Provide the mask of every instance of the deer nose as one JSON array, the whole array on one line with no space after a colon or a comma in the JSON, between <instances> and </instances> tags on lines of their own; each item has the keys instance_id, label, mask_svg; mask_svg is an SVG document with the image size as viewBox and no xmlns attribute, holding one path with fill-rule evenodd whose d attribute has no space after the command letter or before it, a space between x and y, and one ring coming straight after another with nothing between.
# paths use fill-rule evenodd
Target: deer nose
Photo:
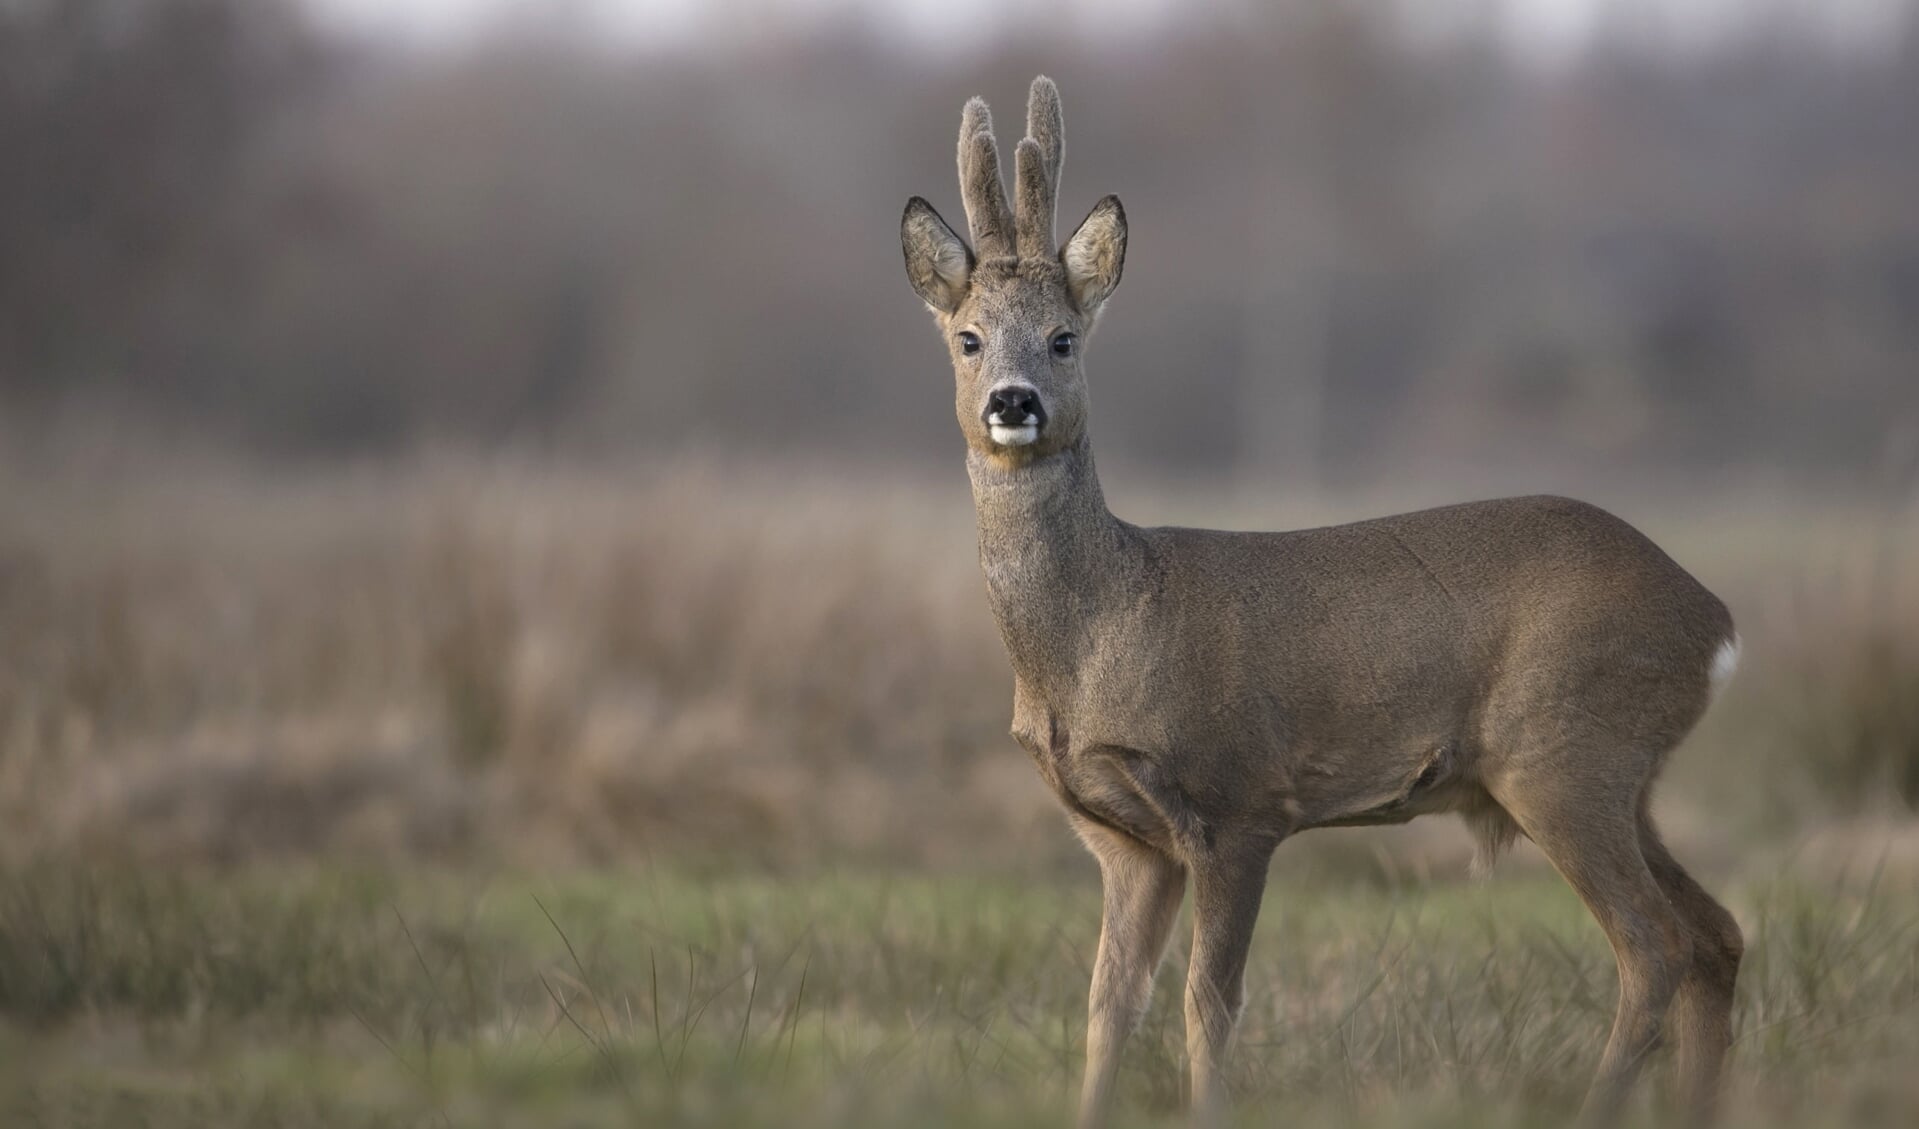
<instances>
[{"instance_id":1,"label":"deer nose","mask_svg":"<svg viewBox=\"0 0 1919 1129\"><path fill-rule=\"evenodd\" d=\"M1036 390L1027 386L1009 385L993 389L989 394L982 416L983 421L989 425L1016 426L1042 426L1045 421L1045 413Z\"/></svg>"}]
</instances>

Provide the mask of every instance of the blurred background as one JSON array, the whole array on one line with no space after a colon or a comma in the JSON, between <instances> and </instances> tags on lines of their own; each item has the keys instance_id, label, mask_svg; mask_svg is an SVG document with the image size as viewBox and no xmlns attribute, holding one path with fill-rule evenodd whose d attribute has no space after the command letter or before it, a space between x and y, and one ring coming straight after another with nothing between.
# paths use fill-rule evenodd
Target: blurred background
<instances>
[{"instance_id":1,"label":"blurred background","mask_svg":"<svg viewBox=\"0 0 1919 1129\"><path fill-rule=\"evenodd\" d=\"M981 93L1013 124L1034 73L1060 81L1069 125L1062 228L1107 191L1124 197L1132 227L1127 275L1089 357L1108 500L1132 521L1280 528L1506 492L1570 492L1618 510L1729 599L1749 642L1743 677L1671 769L1669 823L1690 856L1725 860L1858 827L1908 829L1919 786L1919 6L1905 0L1471 0L1263 4L610 0L0 0L0 856L74 852L222 860L323 855L531 861L718 855L776 862L846 856L954 866L1064 864L1079 852L1009 737L1010 677L982 598L945 356L899 264L898 210L915 193L960 221L952 152L962 100ZM1454 867L1466 849L1451 827L1329 840L1369 865Z\"/></svg>"}]
</instances>

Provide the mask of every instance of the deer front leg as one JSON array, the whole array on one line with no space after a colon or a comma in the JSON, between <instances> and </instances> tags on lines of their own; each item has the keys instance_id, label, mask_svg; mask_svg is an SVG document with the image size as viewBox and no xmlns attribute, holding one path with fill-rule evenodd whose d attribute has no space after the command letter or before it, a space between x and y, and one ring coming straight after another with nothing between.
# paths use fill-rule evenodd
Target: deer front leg
<instances>
[{"instance_id":1,"label":"deer front leg","mask_svg":"<svg viewBox=\"0 0 1919 1129\"><path fill-rule=\"evenodd\" d=\"M1193 1118L1196 1125L1215 1125L1222 1119L1227 1103L1225 1069L1244 1000L1243 976L1255 923L1260 909L1273 843L1249 842L1214 851L1193 863L1195 933L1185 1001L1188 1053L1191 1073Z\"/></svg>"},{"instance_id":2,"label":"deer front leg","mask_svg":"<svg viewBox=\"0 0 1919 1129\"><path fill-rule=\"evenodd\" d=\"M1087 1056L1078 1123L1084 1129L1104 1123L1123 1046L1148 1007L1154 975L1161 960L1185 890L1185 869L1176 861L1088 821L1075 818L1076 829L1100 861L1103 889L1102 930L1089 993Z\"/></svg>"}]
</instances>

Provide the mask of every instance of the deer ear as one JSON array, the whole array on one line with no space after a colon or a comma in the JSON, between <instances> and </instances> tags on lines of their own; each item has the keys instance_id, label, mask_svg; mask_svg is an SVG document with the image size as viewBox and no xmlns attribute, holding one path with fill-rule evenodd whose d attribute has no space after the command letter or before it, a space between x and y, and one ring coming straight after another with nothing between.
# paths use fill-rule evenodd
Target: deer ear
<instances>
[{"instance_id":1,"label":"deer ear","mask_svg":"<svg viewBox=\"0 0 1919 1129\"><path fill-rule=\"evenodd\" d=\"M926 200L916 196L908 200L902 220L901 240L909 282L925 303L937 313L950 314L956 311L965 294L973 262L973 254Z\"/></svg>"},{"instance_id":2,"label":"deer ear","mask_svg":"<svg viewBox=\"0 0 1919 1129\"><path fill-rule=\"evenodd\" d=\"M1127 225L1124 211L1117 196L1109 195L1100 200L1061 249L1060 257L1074 301L1087 316L1093 316L1116 288L1122 274L1127 238Z\"/></svg>"}]
</instances>

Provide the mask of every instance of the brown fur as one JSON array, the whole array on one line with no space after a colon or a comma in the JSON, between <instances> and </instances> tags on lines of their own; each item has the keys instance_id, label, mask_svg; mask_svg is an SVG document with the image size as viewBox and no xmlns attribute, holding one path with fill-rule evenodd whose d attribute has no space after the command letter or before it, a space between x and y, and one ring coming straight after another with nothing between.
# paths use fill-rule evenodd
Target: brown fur
<instances>
[{"instance_id":1,"label":"brown fur","mask_svg":"<svg viewBox=\"0 0 1919 1129\"><path fill-rule=\"evenodd\" d=\"M1730 999L1741 948L1738 926L1665 852L1646 814L1647 791L1663 760L1707 707L1714 654L1734 637L1726 607L1634 528L1589 504L1549 496L1478 502L1314 530L1264 534L1132 526L1108 512L1093 464L1080 353L1051 350L1060 333L1087 334L1122 269L1127 227L1116 199L1104 200L1057 255L1050 247L1062 138L1057 92L1044 77L1034 82L1028 139L1019 144L1015 257L1006 250L1007 221L984 103L968 103L962 130L962 184L980 253L976 259L917 197L902 227L910 280L935 313L952 349L988 595L1015 673L1014 731L1102 867L1106 904L1091 996L1082 1121L1102 1119L1126 1033L1139 1018L1188 877L1195 891L1195 934L1185 1003L1195 1108L1204 1119L1223 1107L1222 1069L1240 1008L1245 959L1272 849L1293 832L1321 826L1398 822L1435 811L1464 814L1489 858L1517 832L1531 837L1585 900L1611 941L1621 970L1618 1014L1587 1105L1597 1118L1615 1113L1673 1001L1681 1074L1696 1109L1708 1109L1730 1032ZM1031 446L1001 447L981 417L988 393L1011 382L1038 391L1048 418ZM960 333L978 334L981 350L966 354Z\"/></svg>"}]
</instances>

